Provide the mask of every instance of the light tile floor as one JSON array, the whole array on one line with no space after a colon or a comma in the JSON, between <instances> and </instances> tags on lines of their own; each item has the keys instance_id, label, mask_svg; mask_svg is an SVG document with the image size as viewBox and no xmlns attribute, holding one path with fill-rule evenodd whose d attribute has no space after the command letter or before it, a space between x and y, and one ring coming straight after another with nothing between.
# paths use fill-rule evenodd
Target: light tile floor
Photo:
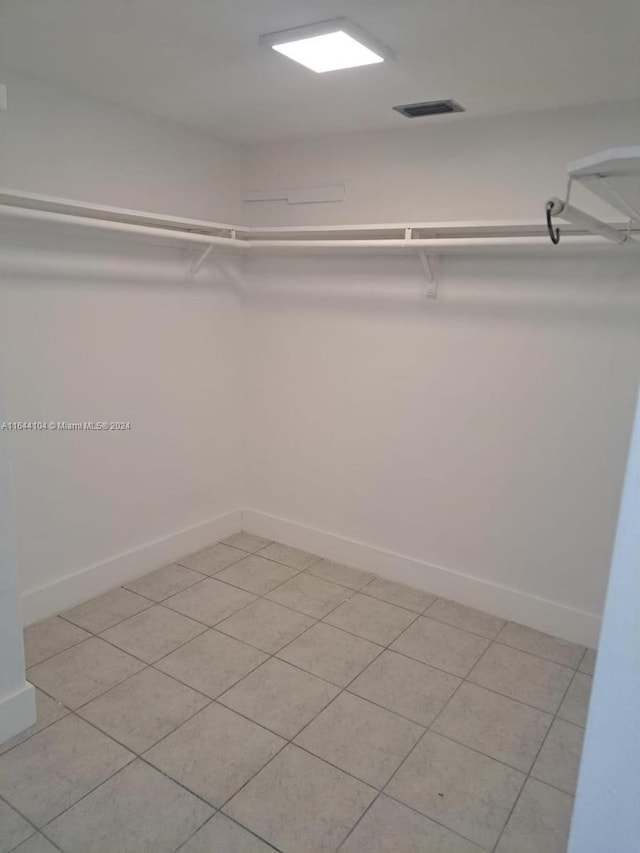
<instances>
[{"instance_id":1,"label":"light tile floor","mask_svg":"<svg viewBox=\"0 0 640 853\"><path fill-rule=\"evenodd\" d=\"M243 532L25 630L28 676L37 689L38 722L30 731L0 746L0 853L269 853L481 853L561 853L565 851L595 658L593 651L349 567Z\"/></svg>"}]
</instances>

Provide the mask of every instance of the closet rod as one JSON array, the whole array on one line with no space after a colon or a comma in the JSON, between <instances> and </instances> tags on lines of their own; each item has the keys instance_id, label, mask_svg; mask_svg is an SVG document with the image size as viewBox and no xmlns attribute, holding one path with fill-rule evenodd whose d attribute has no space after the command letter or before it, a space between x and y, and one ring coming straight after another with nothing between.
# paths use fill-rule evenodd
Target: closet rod
<instances>
[{"instance_id":1,"label":"closet rod","mask_svg":"<svg viewBox=\"0 0 640 853\"><path fill-rule=\"evenodd\" d=\"M307 240L303 239L297 240L251 240L241 241L251 249L267 250L271 249L356 248L378 248L431 249L435 251L459 248L491 248L508 247L519 248L548 246L547 236L516 236L514 237L466 237L444 238L386 239L337 239L331 240L319 239ZM570 245L602 245L601 239L593 235L566 235Z\"/></svg>"},{"instance_id":2,"label":"closet rod","mask_svg":"<svg viewBox=\"0 0 640 853\"><path fill-rule=\"evenodd\" d=\"M6 216L43 222L51 222L66 225L79 225L86 228L168 238L186 242L223 246L231 248L242 248L246 246L246 241L231 237L224 237L154 226L150 226L82 216L7 205L0 205L0 216Z\"/></svg>"},{"instance_id":3,"label":"closet rod","mask_svg":"<svg viewBox=\"0 0 640 853\"><path fill-rule=\"evenodd\" d=\"M147 222L130 221L138 212L85 205L86 214L50 209L57 201L53 198L0 189L0 216L31 221L81 227L87 229L137 235L210 247L214 246L242 252L256 252L334 250L416 250L434 254L453 254L477 250L542 248L548 246L547 237L540 233L540 225L514 222L436 223L423 225L295 226L291 228L265 228L201 222L167 217L165 222L160 216L157 223L148 224L155 214L140 213L139 217L146 217ZM565 245L579 247L601 246L601 239L593 233L584 233L592 222L582 221L582 233L565 232ZM359 231L377 231L376 237L352 236ZM58 200L60 207L79 206L83 203ZM413 236L421 230L439 232L437 236ZM341 230L346 235L340 239L328 234ZM602 225L617 236L623 234L610 226ZM629 233L630 238L639 232L632 228ZM626 239L627 244L638 246L632 239ZM35 207L40 200L44 207ZM106 213L112 214L113 218L105 218ZM129 221L117 218L127 216ZM297 240L293 234L301 234ZM388 237L381 237L387 231Z\"/></svg>"}]
</instances>

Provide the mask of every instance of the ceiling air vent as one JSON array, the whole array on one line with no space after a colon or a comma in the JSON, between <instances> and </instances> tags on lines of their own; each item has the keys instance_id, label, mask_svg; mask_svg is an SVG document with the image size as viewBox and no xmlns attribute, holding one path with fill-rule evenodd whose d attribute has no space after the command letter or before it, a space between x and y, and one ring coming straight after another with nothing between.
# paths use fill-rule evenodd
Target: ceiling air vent
<instances>
[{"instance_id":1,"label":"ceiling air vent","mask_svg":"<svg viewBox=\"0 0 640 853\"><path fill-rule=\"evenodd\" d=\"M442 100L416 103L395 106L392 108L408 118L412 118L447 114L465 111L463 107L455 101L451 99Z\"/></svg>"}]
</instances>

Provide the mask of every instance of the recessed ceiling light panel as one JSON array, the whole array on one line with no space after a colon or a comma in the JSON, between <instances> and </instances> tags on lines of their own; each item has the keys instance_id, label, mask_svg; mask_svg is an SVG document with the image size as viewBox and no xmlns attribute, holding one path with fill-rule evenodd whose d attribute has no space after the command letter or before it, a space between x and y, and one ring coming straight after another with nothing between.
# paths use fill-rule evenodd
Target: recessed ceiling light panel
<instances>
[{"instance_id":1,"label":"recessed ceiling light panel","mask_svg":"<svg viewBox=\"0 0 640 853\"><path fill-rule=\"evenodd\" d=\"M331 20L260 36L259 43L265 45L318 73L379 63L392 57L391 51L365 33L348 19L339 18Z\"/></svg>"}]
</instances>

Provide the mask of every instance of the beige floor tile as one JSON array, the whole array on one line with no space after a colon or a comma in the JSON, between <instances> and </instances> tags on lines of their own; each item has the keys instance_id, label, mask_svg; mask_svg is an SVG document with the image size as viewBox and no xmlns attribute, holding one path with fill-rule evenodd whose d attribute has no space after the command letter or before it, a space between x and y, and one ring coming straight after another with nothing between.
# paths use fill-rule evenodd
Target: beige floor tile
<instances>
[{"instance_id":1,"label":"beige floor tile","mask_svg":"<svg viewBox=\"0 0 640 853\"><path fill-rule=\"evenodd\" d=\"M6 803L0 800L0 853L8 853L13 850L16 846L32 835L35 831L32 825L26 821L23 817Z\"/></svg>"},{"instance_id":2,"label":"beige floor tile","mask_svg":"<svg viewBox=\"0 0 640 853\"><path fill-rule=\"evenodd\" d=\"M417 613L421 613L436 600L436 596L415 588L381 578L377 578L361 590L366 594L413 611Z\"/></svg>"},{"instance_id":3,"label":"beige floor tile","mask_svg":"<svg viewBox=\"0 0 640 853\"><path fill-rule=\"evenodd\" d=\"M171 853L210 817L212 809L200 800L143 762L137 760L111 778L45 828L47 835L67 853L105 853L109 851L120 853Z\"/></svg>"},{"instance_id":4,"label":"beige floor tile","mask_svg":"<svg viewBox=\"0 0 640 853\"><path fill-rule=\"evenodd\" d=\"M340 853L483 853L481 848L426 817L381 794L345 842L340 848Z\"/></svg>"},{"instance_id":5,"label":"beige floor tile","mask_svg":"<svg viewBox=\"0 0 640 853\"><path fill-rule=\"evenodd\" d=\"M370 663L382 651L382 647L319 622L279 652L278 657L336 685L344 687Z\"/></svg>"},{"instance_id":6,"label":"beige floor tile","mask_svg":"<svg viewBox=\"0 0 640 853\"><path fill-rule=\"evenodd\" d=\"M385 650L349 687L349 691L410 719L423 726L429 726L461 683L460 679L394 652Z\"/></svg>"},{"instance_id":7,"label":"beige floor tile","mask_svg":"<svg viewBox=\"0 0 640 853\"><path fill-rule=\"evenodd\" d=\"M217 625L216 629L271 654L275 653L316 622L313 618L270 601L259 599L232 616Z\"/></svg>"},{"instance_id":8,"label":"beige floor tile","mask_svg":"<svg viewBox=\"0 0 640 853\"><path fill-rule=\"evenodd\" d=\"M221 541L224 544L242 550L249 553L254 553L266 547L273 541L244 531L241 531Z\"/></svg>"},{"instance_id":9,"label":"beige floor tile","mask_svg":"<svg viewBox=\"0 0 640 853\"><path fill-rule=\"evenodd\" d=\"M526 783L496 850L496 853L565 853L568 840L573 802L572 797L531 778Z\"/></svg>"},{"instance_id":10,"label":"beige floor tile","mask_svg":"<svg viewBox=\"0 0 640 853\"><path fill-rule=\"evenodd\" d=\"M469 675L470 681L550 713L555 713L573 676L573 670L514 649L495 643L488 650Z\"/></svg>"},{"instance_id":11,"label":"beige floor tile","mask_svg":"<svg viewBox=\"0 0 640 853\"><path fill-rule=\"evenodd\" d=\"M585 650L583 646L577 645L513 622L508 622L497 637L497 641L526 652L539 656L556 663L576 669L581 661Z\"/></svg>"},{"instance_id":12,"label":"beige floor tile","mask_svg":"<svg viewBox=\"0 0 640 853\"><path fill-rule=\"evenodd\" d=\"M376 577L372 573L328 560L323 559L314 564L308 571L314 575L342 585L355 590L360 590Z\"/></svg>"},{"instance_id":13,"label":"beige floor tile","mask_svg":"<svg viewBox=\"0 0 640 853\"><path fill-rule=\"evenodd\" d=\"M219 702L262 725L287 739L291 739L340 692L339 688L273 657L217 699Z\"/></svg>"},{"instance_id":14,"label":"beige floor tile","mask_svg":"<svg viewBox=\"0 0 640 853\"><path fill-rule=\"evenodd\" d=\"M449 600L439 599L428 608L425 614L428 617L453 626L493 639L505 625L505 620L470 607L465 606Z\"/></svg>"},{"instance_id":15,"label":"beige floor tile","mask_svg":"<svg viewBox=\"0 0 640 853\"><path fill-rule=\"evenodd\" d=\"M0 795L37 826L41 827L132 760L135 756L79 718L69 715L0 757Z\"/></svg>"},{"instance_id":16,"label":"beige floor tile","mask_svg":"<svg viewBox=\"0 0 640 853\"><path fill-rule=\"evenodd\" d=\"M315 618L321 618L326 615L352 594L351 590L342 586L329 582L306 573L296 576L271 592L267 594L267 598L298 611Z\"/></svg>"},{"instance_id":17,"label":"beige floor tile","mask_svg":"<svg viewBox=\"0 0 640 853\"><path fill-rule=\"evenodd\" d=\"M36 688L36 705L37 719L36 724L20 734L0 744L0 754L4 753L18 744L23 742L69 713L68 709Z\"/></svg>"},{"instance_id":18,"label":"beige floor tile","mask_svg":"<svg viewBox=\"0 0 640 853\"><path fill-rule=\"evenodd\" d=\"M90 637L90 633L76 626L57 616L55 616L29 626L24 630L25 660L26 666L30 667L49 658L60 652L77 644Z\"/></svg>"},{"instance_id":19,"label":"beige floor tile","mask_svg":"<svg viewBox=\"0 0 640 853\"><path fill-rule=\"evenodd\" d=\"M210 630L196 638L156 664L156 668L214 699L267 659L267 655L260 651L214 630Z\"/></svg>"},{"instance_id":20,"label":"beige floor tile","mask_svg":"<svg viewBox=\"0 0 640 853\"><path fill-rule=\"evenodd\" d=\"M164 601L163 605L199 622L212 626L235 613L243 607L255 600L256 596L250 593L221 582L214 578L210 578Z\"/></svg>"},{"instance_id":21,"label":"beige floor tile","mask_svg":"<svg viewBox=\"0 0 640 853\"><path fill-rule=\"evenodd\" d=\"M365 700L345 692L336 699L309 724L295 739L295 743L368 784L380 788L387 782L397 768L424 733L424 728Z\"/></svg>"},{"instance_id":22,"label":"beige floor tile","mask_svg":"<svg viewBox=\"0 0 640 853\"><path fill-rule=\"evenodd\" d=\"M531 772L532 776L572 795L575 791L582 749L584 729L562 720L555 720L548 734L543 746Z\"/></svg>"},{"instance_id":23,"label":"beige floor tile","mask_svg":"<svg viewBox=\"0 0 640 853\"><path fill-rule=\"evenodd\" d=\"M205 626L161 605L156 605L122 622L100 635L103 639L148 663L153 663L208 629Z\"/></svg>"},{"instance_id":24,"label":"beige floor tile","mask_svg":"<svg viewBox=\"0 0 640 853\"><path fill-rule=\"evenodd\" d=\"M459 689L433 725L432 730L525 772L529 772L552 721L552 715L466 682Z\"/></svg>"},{"instance_id":25,"label":"beige floor tile","mask_svg":"<svg viewBox=\"0 0 640 853\"><path fill-rule=\"evenodd\" d=\"M59 849L49 842L41 833L37 833L21 844L12 853L59 853Z\"/></svg>"},{"instance_id":26,"label":"beige floor tile","mask_svg":"<svg viewBox=\"0 0 640 853\"><path fill-rule=\"evenodd\" d=\"M95 634L97 634L152 605L150 601L128 590L121 588L117 588L81 604L61 614L67 620Z\"/></svg>"},{"instance_id":27,"label":"beige floor tile","mask_svg":"<svg viewBox=\"0 0 640 853\"><path fill-rule=\"evenodd\" d=\"M489 641L477 635L421 616L391 645L393 650L460 677L465 677L489 645Z\"/></svg>"},{"instance_id":28,"label":"beige floor tile","mask_svg":"<svg viewBox=\"0 0 640 853\"><path fill-rule=\"evenodd\" d=\"M558 712L558 716L563 719L582 727L586 726L590 698L592 685L592 677L585 673L577 672L567 692Z\"/></svg>"},{"instance_id":29,"label":"beige floor tile","mask_svg":"<svg viewBox=\"0 0 640 853\"><path fill-rule=\"evenodd\" d=\"M213 575L232 564L242 559L246 556L246 552L222 543L216 543L197 552L187 555L176 560L178 564L209 576Z\"/></svg>"},{"instance_id":30,"label":"beige floor tile","mask_svg":"<svg viewBox=\"0 0 640 853\"><path fill-rule=\"evenodd\" d=\"M258 595L263 595L296 575L299 571L256 555L250 555L219 573L216 578L227 583Z\"/></svg>"},{"instance_id":31,"label":"beige floor tile","mask_svg":"<svg viewBox=\"0 0 640 853\"><path fill-rule=\"evenodd\" d=\"M154 601L159 602L203 580L205 575L177 564L169 564L124 585L127 589Z\"/></svg>"},{"instance_id":32,"label":"beige floor tile","mask_svg":"<svg viewBox=\"0 0 640 853\"><path fill-rule=\"evenodd\" d=\"M213 805L220 806L277 753L286 742L281 738L228 709L214 703L198 714L146 753L145 759L162 771Z\"/></svg>"},{"instance_id":33,"label":"beige floor tile","mask_svg":"<svg viewBox=\"0 0 640 853\"><path fill-rule=\"evenodd\" d=\"M273 853L274 848L267 844L220 812L219 812L208 822L180 849L179 853Z\"/></svg>"},{"instance_id":34,"label":"beige floor tile","mask_svg":"<svg viewBox=\"0 0 640 853\"><path fill-rule=\"evenodd\" d=\"M356 594L341 605L323 620L327 623L382 645L387 645L399 636L416 618L415 614L407 610L365 595Z\"/></svg>"},{"instance_id":35,"label":"beige floor tile","mask_svg":"<svg viewBox=\"0 0 640 853\"><path fill-rule=\"evenodd\" d=\"M96 636L57 655L31 668L28 674L29 680L35 685L70 708L74 710L127 678L144 667L144 663L114 647Z\"/></svg>"},{"instance_id":36,"label":"beige floor tile","mask_svg":"<svg viewBox=\"0 0 640 853\"><path fill-rule=\"evenodd\" d=\"M386 793L483 847L491 848L496 842L505 824L526 777L519 772L432 732L428 732L387 786Z\"/></svg>"},{"instance_id":37,"label":"beige floor tile","mask_svg":"<svg viewBox=\"0 0 640 853\"><path fill-rule=\"evenodd\" d=\"M579 671L592 675L594 674L597 653L596 650L587 648L583 658L579 666Z\"/></svg>"},{"instance_id":38,"label":"beige floor tile","mask_svg":"<svg viewBox=\"0 0 640 853\"><path fill-rule=\"evenodd\" d=\"M150 668L139 673L105 693L100 697L82 708L78 713L84 718L134 752L140 754L146 750L208 704L210 700L170 677Z\"/></svg>"},{"instance_id":39,"label":"beige floor tile","mask_svg":"<svg viewBox=\"0 0 640 853\"><path fill-rule=\"evenodd\" d=\"M225 806L224 811L284 853L328 853L335 850L375 797L375 790L290 744L254 778Z\"/></svg>"},{"instance_id":40,"label":"beige floor tile","mask_svg":"<svg viewBox=\"0 0 640 853\"><path fill-rule=\"evenodd\" d=\"M320 560L319 556L280 543L274 542L257 552L262 557L273 560L300 571L304 570Z\"/></svg>"}]
</instances>

